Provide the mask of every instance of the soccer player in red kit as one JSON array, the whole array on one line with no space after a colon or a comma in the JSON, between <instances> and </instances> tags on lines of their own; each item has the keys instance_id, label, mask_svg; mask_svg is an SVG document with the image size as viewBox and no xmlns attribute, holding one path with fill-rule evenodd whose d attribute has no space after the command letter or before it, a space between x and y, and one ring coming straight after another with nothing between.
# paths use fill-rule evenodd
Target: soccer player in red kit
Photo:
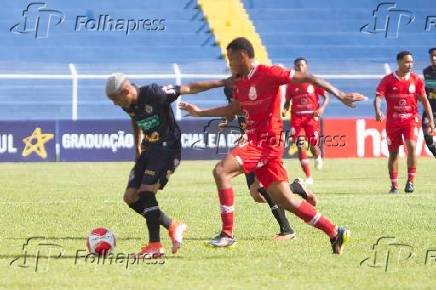
<instances>
[{"instance_id":1,"label":"soccer player in red kit","mask_svg":"<svg viewBox=\"0 0 436 290\"><path fill-rule=\"evenodd\" d=\"M306 184L313 184L313 179L311 176L309 164L305 147L305 140L307 141L315 161L315 168L319 170L322 168L322 164L321 151L319 145L320 123L320 119L329 101L328 95L325 90L310 83L300 83L296 84L292 83L287 85L286 93L285 110L289 109L290 104L292 104L290 121L292 142L296 143L298 150L298 154L301 166L306 176ZM306 73L308 70L308 64L306 59L301 57L294 60L294 70ZM323 99L323 102L320 106L318 98L320 95Z\"/></svg>"},{"instance_id":2,"label":"soccer player in red kit","mask_svg":"<svg viewBox=\"0 0 436 290\"><path fill-rule=\"evenodd\" d=\"M246 126L247 142L235 148L215 166L213 173L217 187L221 206L221 217L223 225L221 233L208 243L216 247L226 247L234 244L234 194L230 180L241 173L255 172L257 178L271 196L278 206L291 212L306 222L323 231L329 236L333 252L339 255L350 233L348 229L334 225L329 219L322 215L309 203L292 194L289 187L287 173L284 167L282 158L284 150L284 143L282 131L283 123L281 117L281 109L279 87L292 81L299 82L311 82L316 85L324 88L347 105L352 106L354 101L366 99L360 94L345 94L323 80L310 75L292 70L286 70L278 66L256 65L254 59L254 48L248 39L240 37L233 40L227 47L227 55L231 70L236 76L234 87L234 98L230 104L220 107L203 110L194 105L187 103L181 103L179 107L195 117L228 117L242 112L246 119Z\"/></svg>"},{"instance_id":3,"label":"soccer player in red kit","mask_svg":"<svg viewBox=\"0 0 436 290\"><path fill-rule=\"evenodd\" d=\"M430 126L429 131L434 133L434 123L432 110L426 95L423 81L412 71L413 63L413 57L410 51L401 51L397 56L398 69L394 72L385 76L377 87L376 96L374 100L374 105L376 116L376 120L381 122L384 116L381 110L381 102L384 97L387 103L387 110L386 127L389 156L388 163L388 167L391 183L391 189L389 193L398 194L398 158L399 146L405 142L407 147L407 156L408 178L404 191L411 194L414 190L414 183L416 171L416 155L415 151L418 132L418 114L417 100L421 101L425 111L429 117L430 121Z\"/></svg>"}]
</instances>

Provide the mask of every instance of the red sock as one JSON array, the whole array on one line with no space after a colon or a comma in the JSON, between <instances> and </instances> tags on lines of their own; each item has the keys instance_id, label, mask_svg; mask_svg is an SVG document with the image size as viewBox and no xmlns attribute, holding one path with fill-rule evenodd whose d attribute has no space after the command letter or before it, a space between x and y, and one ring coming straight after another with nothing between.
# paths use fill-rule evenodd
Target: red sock
<instances>
[{"instance_id":1,"label":"red sock","mask_svg":"<svg viewBox=\"0 0 436 290\"><path fill-rule=\"evenodd\" d=\"M307 157L306 151L304 149L300 151L299 152L299 158L302 170L303 170L307 178L309 178L311 175L309 165L309 161Z\"/></svg>"},{"instance_id":2,"label":"red sock","mask_svg":"<svg viewBox=\"0 0 436 290\"><path fill-rule=\"evenodd\" d=\"M396 172L391 172L389 173L392 186L392 187L397 189L398 187L398 173Z\"/></svg>"},{"instance_id":3,"label":"red sock","mask_svg":"<svg viewBox=\"0 0 436 290\"><path fill-rule=\"evenodd\" d=\"M412 168L408 168L408 181L413 183L415 180L416 171L416 167L410 167Z\"/></svg>"},{"instance_id":4,"label":"red sock","mask_svg":"<svg viewBox=\"0 0 436 290\"><path fill-rule=\"evenodd\" d=\"M222 228L222 232L229 236L229 237L233 237L234 219L234 193L232 187L225 189L218 189L221 210Z\"/></svg>"},{"instance_id":5,"label":"red sock","mask_svg":"<svg viewBox=\"0 0 436 290\"><path fill-rule=\"evenodd\" d=\"M331 222L328 218L323 216L319 213L317 211L312 205L305 201L303 201L299 207L295 211L296 215L307 223L323 231L331 238L336 237L336 225Z\"/></svg>"}]
</instances>

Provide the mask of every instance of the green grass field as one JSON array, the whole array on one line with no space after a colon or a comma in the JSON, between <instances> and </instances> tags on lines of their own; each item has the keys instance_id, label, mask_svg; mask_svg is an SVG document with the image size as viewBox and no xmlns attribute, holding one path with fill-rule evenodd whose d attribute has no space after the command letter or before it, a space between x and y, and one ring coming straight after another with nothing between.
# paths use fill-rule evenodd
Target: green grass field
<instances>
[{"instance_id":1,"label":"green grass field","mask_svg":"<svg viewBox=\"0 0 436 290\"><path fill-rule=\"evenodd\" d=\"M315 183L313 187L319 198L319 210L338 224L350 226L352 237L342 256L332 256L329 241L323 233L306 225L292 215L287 214L297 233L296 240L279 242L271 240L278 228L266 204L255 204L249 195L243 177L239 177L233 182L236 193L236 236L239 242L233 249L212 249L205 246L205 242L220 230L218 200L211 172L214 162L183 162L165 189L158 196L161 208L170 215L187 223L189 228L183 247L176 257L170 254L170 243L166 231L161 232L168 254L163 265L141 264L130 265L126 270L126 262L121 260L111 264L76 258L76 250L85 249L85 239L90 229L100 226L110 227L119 239L115 253L135 253L147 237L144 219L137 215L121 201L131 163L58 163L36 164L1 164L0 183L0 273L0 289L243 289L436 289L436 162L432 159L419 159L415 194L393 196L386 194L389 186L385 159L352 159L348 160L326 160L324 171L314 172ZM286 162L291 179L302 175L296 159ZM406 173L405 160L401 160L400 187L404 187ZM23 244L28 237L44 236L47 240L34 240L23 252ZM393 239L383 239L378 247L371 248L381 236ZM56 258L61 250L63 256ZM36 261L37 249L40 258Z\"/></svg>"}]
</instances>

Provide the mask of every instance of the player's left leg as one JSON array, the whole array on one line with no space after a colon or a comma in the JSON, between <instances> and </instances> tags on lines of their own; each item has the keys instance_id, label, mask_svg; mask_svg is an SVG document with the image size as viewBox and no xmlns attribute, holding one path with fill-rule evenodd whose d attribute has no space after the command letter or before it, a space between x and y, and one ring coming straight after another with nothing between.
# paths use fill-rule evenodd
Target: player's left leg
<instances>
[{"instance_id":1,"label":"player's left leg","mask_svg":"<svg viewBox=\"0 0 436 290\"><path fill-rule=\"evenodd\" d=\"M255 176L254 172L248 173L250 174L245 174L246 178L247 184L250 190L250 194L256 202L262 203L267 202L270 208L272 213L279 225L280 233L275 236L274 240L289 240L295 238L295 233L286 217L285 213L283 209L278 207L266 190L261 185Z\"/></svg>"},{"instance_id":2,"label":"player's left leg","mask_svg":"<svg viewBox=\"0 0 436 290\"><path fill-rule=\"evenodd\" d=\"M407 159L408 175L408 179L404 191L407 193L412 193L414 190L414 184L416 172L417 157L416 156L416 142L418 134L418 119L411 121L409 125L404 127L403 133L405 142L407 149Z\"/></svg>"},{"instance_id":3,"label":"player's left leg","mask_svg":"<svg viewBox=\"0 0 436 290\"><path fill-rule=\"evenodd\" d=\"M315 167L317 170L321 170L323 166L323 162L320 148L319 144L320 130L319 119L320 118L316 117L310 120L307 124L305 128L306 134L306 138L308 139L309 147L314 159L315 163Z\"/></svg>"}]
</instances>

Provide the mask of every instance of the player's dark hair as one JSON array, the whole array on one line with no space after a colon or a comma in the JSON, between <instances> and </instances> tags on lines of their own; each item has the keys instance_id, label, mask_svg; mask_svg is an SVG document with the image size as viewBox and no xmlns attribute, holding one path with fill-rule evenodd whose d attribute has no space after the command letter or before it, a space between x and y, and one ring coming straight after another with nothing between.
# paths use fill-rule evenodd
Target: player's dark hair
<instances>
[{"instance_id":1,"label":"player's dark hair","mask_svg":"<svg viewBox=\"0 0 436 290\"><path fill-rule=\"evenodd\" d=\"M412 53L409 51L402 51L398 53L396 58L397 60L397 61L401 59L405 56L410 55L412 56Z\"/></svg>"},{"instance_id":2,"label":"player's dark hair","mask_svg":"<svg viewBox=\"0 0 436 290\"><path fill-rule=\"evenodd\" d=\"M254 49L252 44L251 43L247 38L243 37L239 37L234 39L227 45L227 49L231 49L235 51L240 50L242 50L246 52L249 57L251 59L255 57Z\"/></svg>"},{"instance_id":3,"label":"player's dark hair","mask_svg":"<svg viewBox=\"0 0 436 290\"><path fill-rule=\"evenodd\" d=\"M304 61L307 65L308 62L306 58L302 57L299 57L294 60L294 65L295 65L300 61Z\"/></svg>"},{"instance_id":4,"label":"player's dark hair","mask_svg":"<svg viewBox=\"0 0 436 290\"><path fill-rule=\"evenodd\" d=\"M428 51L429 54L432 54L435 50L436 52L436 47L432 47L434 48L430 48Z\"/></svg>"}]
</instances>

